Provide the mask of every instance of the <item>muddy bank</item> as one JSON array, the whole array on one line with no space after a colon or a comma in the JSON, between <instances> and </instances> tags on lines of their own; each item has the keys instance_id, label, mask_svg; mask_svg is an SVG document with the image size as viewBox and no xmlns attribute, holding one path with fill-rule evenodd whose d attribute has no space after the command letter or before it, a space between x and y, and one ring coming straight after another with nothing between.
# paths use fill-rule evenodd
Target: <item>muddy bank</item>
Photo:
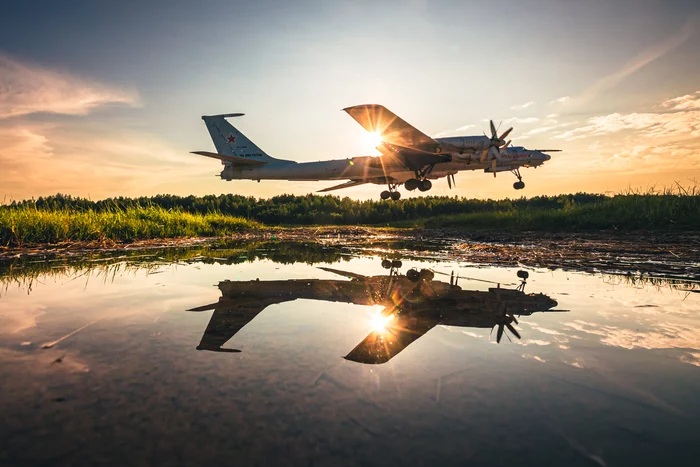
<instances>
[{"instance_id":1,"label":"muddy bank","mask_svg":"<svg viewBox=\"0 0 700 467\"><path fill-rule=\"evenodd\" d=\"M21 261L39 262L58 259L66 260L133 252L144 250L207 249L203 255L218 259L234 244L237 248L256 247L273 248L276 243L297 244L297 251L302 251L305 245L337 250L340 254L383 256L398 258L449 259L479 264L545 268L607 273L636 277L691 281L700 281L700 233L616 232L549 234L526 232L522 233L480 232L467 233L458 230L440 229L409 230L359 227L313 227L304 228L272 229L220 238L189 238L144 240L127 243L111 242L78 242L49 245L36 245L23 248L0 248L0 265Z\"/></svg>"}]
</instances>

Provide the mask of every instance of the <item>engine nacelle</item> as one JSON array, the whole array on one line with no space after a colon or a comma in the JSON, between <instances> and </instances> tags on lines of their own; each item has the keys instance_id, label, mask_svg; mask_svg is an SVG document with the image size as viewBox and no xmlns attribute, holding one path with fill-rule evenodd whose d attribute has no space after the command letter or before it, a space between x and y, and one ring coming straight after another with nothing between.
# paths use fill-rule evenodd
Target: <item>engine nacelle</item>
<instances>
[{"instance_id":1,"label":"engine nacelle","mask_svg":"<svg viewBox=\"0 0 700 467\"><path fill-rule=\"evenodd\" d=\"M490 145L490 139L485 136L462 136L458 137L435 138L440 144L444 147L445 151L452 151L462 153L472 151L480 151L487 150Z\"/></svg>"}]
</instances>

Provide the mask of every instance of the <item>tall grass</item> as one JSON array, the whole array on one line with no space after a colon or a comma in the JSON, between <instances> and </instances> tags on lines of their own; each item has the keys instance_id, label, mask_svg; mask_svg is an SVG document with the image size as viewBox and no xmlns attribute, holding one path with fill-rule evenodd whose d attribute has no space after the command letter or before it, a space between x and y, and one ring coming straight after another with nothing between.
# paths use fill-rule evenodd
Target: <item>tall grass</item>
<instances>
[{"instance_id":1,"label":"tall grass","mask_svg":"<svg viewBox=\"0 0 700 467\"><path fill-rule=\"evenodd\" d=\"M481 229L518 230L574 231L595 230L669 230L700 231L700 190L694 188L686 189L679 186L677 189L643 193L630 191L610 197L606 197L591 203L579 205L569 199L560 208L512 207L490 211L454 214L394 223L396 227Z\"/></svg>"},{"instance_id":2,"label":"tall grass","mask_svg":"<svg viewBox=\"0 0 700 467\"><path fill-rule=\"evenodd\" d=\"M223 215L218 213L195 214L161 208L154 206L139 208L118 209L99 212L93 210L77 211L69 209L45 210L24 206L0 210L0 245L19 246L34 243L56 243L70 241L130 241L141 239L205 236L223 236L238 232L243 232L263 228L260 223L242 218Z\"/></svg>"}]
</instances>

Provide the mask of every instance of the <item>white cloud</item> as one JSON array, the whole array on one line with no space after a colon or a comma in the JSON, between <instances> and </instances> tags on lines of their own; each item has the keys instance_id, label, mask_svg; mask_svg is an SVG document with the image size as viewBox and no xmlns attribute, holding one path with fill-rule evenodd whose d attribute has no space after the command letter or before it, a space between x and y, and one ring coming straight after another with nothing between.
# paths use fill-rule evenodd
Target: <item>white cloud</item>
<instances>
[{"instance_id":1,"label":"white cloud","mask_svg":"<svg viewBox=\"0 0 700 467\"><path fill-rule=\"evenodd\" d=\"M567 95L568 96L563 96L553 100L549 102L550 105L557 104L566 105L571 99L571 97Z\"/></svg>"},{"instance_id":2,"label":"white cloud","mask_svg":"<svg viewBox=\"0 0 700 467\"><path fill-rule=\"evenodd\" d=\"M681 137L690 138L700 137L700 92L668 100L660 105L671 110L660 112L632 113L616 113L589 118L585 126L573 129L554 137L561 139L572 140L593 136L600 136L628 130L635 131L637 137L648 138L677 138Z\"/></svg>"},{"instance_id":3,"label":"white cloud","mask_svg":"<svg viewBox=\"0 0 700 467\"><path fill-rule=\"evenodd\" d=\"M97 106L113 103L138 106L139 98L137 91L120 89L71 75L67 73L42 67L38 65L26 64L0 54L0 118L14 117L39 112L45 112L76 115L84 115Z\"/></svg>"},{"instance_id":4,"label":"white cloud","mask_svg":"<svg viewBox=\"0 0 700 467\"><path fill-rule=\"evenodd\" d=\"M669 108L672 110L681 110L700 109L700 91L697 91L693 94L689 94L664 101L661 105L663 107Z\"/></svg>"},{"instance_id":5,"label":"white cloud","mask_svg":"<svg viewBox=\"0 0 700 467\"><path fill-rule=\"evenodd\" d=\"M536 103L532 101L530 101L523 104L511 106L510 109L513 110L521 110L526 109L534 105Z\"/></svg>"}]
</instances>

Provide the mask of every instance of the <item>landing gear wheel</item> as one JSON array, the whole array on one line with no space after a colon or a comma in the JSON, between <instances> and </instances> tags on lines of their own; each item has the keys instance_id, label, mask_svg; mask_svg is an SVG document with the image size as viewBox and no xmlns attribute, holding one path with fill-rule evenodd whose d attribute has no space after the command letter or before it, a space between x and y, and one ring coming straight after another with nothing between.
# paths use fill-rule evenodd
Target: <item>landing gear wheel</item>
<instances>
[{"instance_id":1,"label":"landing gear wheel","mask_svg":"<svg viewBox=\"0 0 700 467\"><path fill-rule=\"evenodd\" d=\"M415 189L419 188L419 187L421 183L419 180L415 179L410 179L405 182L405 186L406 190L411 191L415 190Z\"/></svg>"},{"instance_id":2,"label":"landing gear wheel","mask_svg":"<svg viewBox=\"0 0 700 467\"><path fill-rule=\"evenodd\" d=\"M430 190L432 187L432 183L428 180L423 180L420 184L418 188L421 192L425 192Z\"/></svg>"},{"instance_id":3,"label":"landing gear wheel","mask_svg":"<svg viewBox=\"0 0 700 467\"><path fill-rule=\"evenodd\" d=\"M381 192L380 196L382 200L386 200L390 198L392 193L387 190L386 190L382 192Z\"/></svg>"},{"instance_id":4,"label":"landing gear wheel","mask_svg":"<svg viewBox=\"0 0 700 467\"><path fill-rule=\"evenodd\" d=\"M420 277L420 273L415 269L410 269L410 270L406 272L406 278L413 282L417 282L418 281Z\"/></svg>"},{"instance_id":5,"label":"landing gear wheel","mask_svg":"<svg viewBox=\"0 0 700 467\"><path fill-rule=\"evenodd\" d=\"M524 182L520 181L513 183L513 185L514 189L519 190L524 188L525 186Z\"/></svg>"},{"instance_id":6,"label":"landing gear wheel","mask_svg":"<svg viewBox=\"0 0 700 467\"><path fill-rule=\"evenodd\" d=\"M391 263L391 267L396 268L401 268L402 266L402 261L400 260L392 260Z\"/></svg>"},{"instance_id":7,"label":"landing gear wheel","mask_svg":"<svg viewBox=\"0 0 700 467\"><path fill-rule=\"evenodd\" d=\"M391 269L392 267L392 261L387 259L383 259L385 260L382 260L381 265L384 269Z\"/></svg>"},{"instance_id":8,"label":"landing gear wheel","mask_svg":"<svg viewBox=\"0 0 700 467\"><path fill-rule=\"evenodd\" d=\"M398 201L401 197L401 193L396 191L395 191L391 193L391 199L395 201Z\"/></svg>"}]
</instances>

